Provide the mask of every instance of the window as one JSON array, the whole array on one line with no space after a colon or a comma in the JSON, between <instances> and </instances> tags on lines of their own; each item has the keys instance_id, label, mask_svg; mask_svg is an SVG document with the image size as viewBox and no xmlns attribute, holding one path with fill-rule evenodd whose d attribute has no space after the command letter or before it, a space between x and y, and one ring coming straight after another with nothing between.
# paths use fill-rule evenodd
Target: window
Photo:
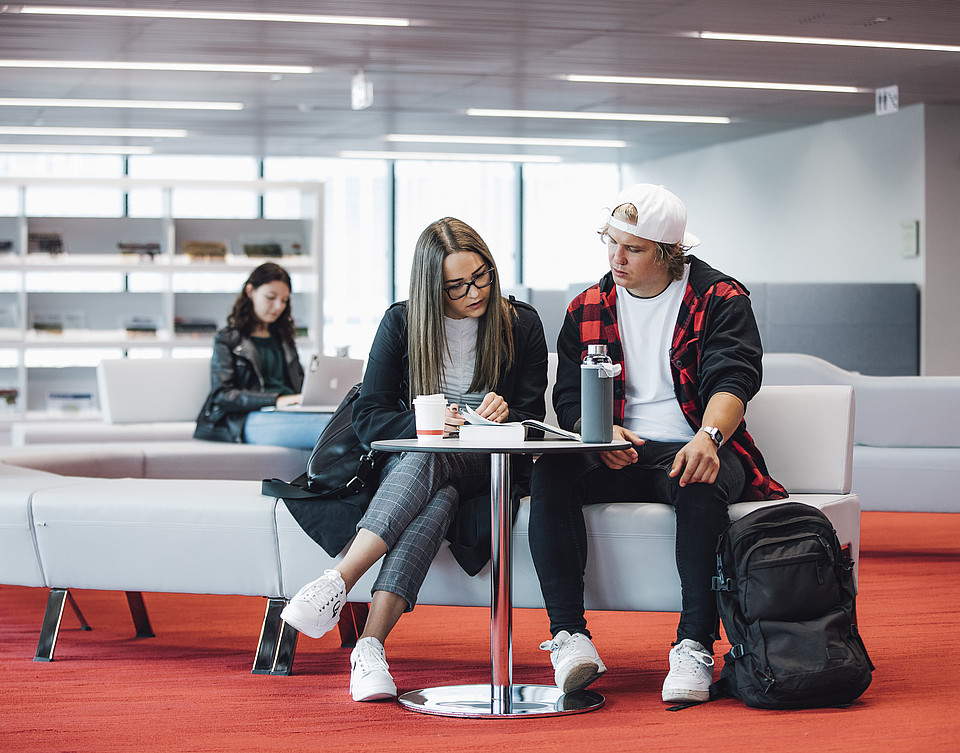
<instances>
[{"instance_id":1,"label":"window","mask_svg":"<svg viewBox=\"0 0 960 753\"><path fill-rule=\"evenodd\" d=\"M436 162L397 161L396 166L396 280L395 297L401 300L407 297L410 271L416 241L425 227L441 217L451 216L461 220L475 229L487 244L497 264L501 288L514 287L518 281L518 217L517 166L505 163Z\"/></svg>"},{"instance_id":2,"label":"window","mask_svg":"<svg viewBox=\"0 0 960 753\"><path fill-rule=\"evenodd\" d=\"M608 269L605 253L596 233L602 220L603 209L619 191L620 175L617 165L599 164L572 164L552 165L528 164L523 167L523 282L533 289L566 289L573 284L596 282Z\"/></svg>"},{"instance_id":3,"label":"window","mask_svg":"<svg viewBox=\"0 0 960 753\"><path fill-rule=\"evenodd\" d=\"M264 162L264 179L274 181L317 181L323 183L323 336L324 350L329 356L345 350L352 357L365 359L384 311L391 302L391 246L390 172L388 162L376 160L341 160L314 158L266 158ZM267 191L264 200L264 215L268 218L287 218L301 216L298 192Z\"/></svg>"},{"instance_id":4,"label":"window","mask_svg":"<svg viewBox=\"0 0 960 753\"><path fill-rule=\"evenodd\" d=\"M79 186L75 187L37 186L26 187L23 210L28 217L118 217L123 215L123 192L122 188ZM110 155L17 154L0 156L0 177L119 178L123 177L123 157ZM16 188L1 188L0 193L0 215L16 215L19 210Z\"/></svg>"},{"instance_id":5,"label":"window","mask_svg":"<svg viewBox=\"0 0 960 753\"><path fill-rule=\"evenodd\" d=\"M174 181L195 180L217 180L228 181L251 180L258 178L258 161L251 157L199 156L151 156L130 156L128 164L129 177L141 179L161 179ZM259 195L255 190L219 188L199 188L177 187L171 191L170 214L175 217L192 218L254 218L260 215ZM129 192L129 217L164 217L163 192L162 188L139 188Z\"/></svg>"}]
</instances>

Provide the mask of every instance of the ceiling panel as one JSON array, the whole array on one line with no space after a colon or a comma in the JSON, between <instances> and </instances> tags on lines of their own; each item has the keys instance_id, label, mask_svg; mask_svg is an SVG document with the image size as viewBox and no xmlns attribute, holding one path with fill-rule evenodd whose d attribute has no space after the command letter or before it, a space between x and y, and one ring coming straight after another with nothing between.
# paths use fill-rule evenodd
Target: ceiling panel
<instances>
[{"instance_id":1,"label":"ceiling panel","mask_svg":"<svg viewBox=\"0 0 960 753\"><path fill-rule=\"evenodd\" d=\"M338 14L411 18L406 28L281 23L45 16L0 11L0 59L214 62L310 65L318 70L306 75L41 70L0 67L0 96L225 100L243 102L243 111L223 112L16 107L0 106L0 125L186 128L188 138L156 140L128 139L126 143L151 145L159 153L198 153L335 156L342 150L424 151L429 145L386 145L383 135L396 132L461 135L625 139L628 149L443 146L443 151L556 153L568 160L627 161L664 155L764 133L872 113L874 88L898 84L901 106L920 103L960 105L960 53L869 49L704 40L695 36L701 30L949 44L960 44L960 4L954 0L837 0L797 3L762 0L596 0L592 3L552 0L312 2L174 2L63 2L38 4L135 8L144 7ZM575 83L560 78L571 73L854 85L866 90L858 95ZM467 107L658 113L731 117L729 125L677 125L467 117ZM361 67L373 83L373 106L360 112L350 109L350 81ZM4 143L78 143L78 137L2 136ZM88 138L88 143L116 143L116 139Z\"/></svg>"}]
</instances>

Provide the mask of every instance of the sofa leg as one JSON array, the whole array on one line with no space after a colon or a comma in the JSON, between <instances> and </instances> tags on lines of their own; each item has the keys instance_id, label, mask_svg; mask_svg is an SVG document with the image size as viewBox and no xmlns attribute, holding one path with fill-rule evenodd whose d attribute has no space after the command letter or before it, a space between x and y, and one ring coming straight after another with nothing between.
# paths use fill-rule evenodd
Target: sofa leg
<instances>
[{"instance_id":1,"label":"sofa leg","mask_svg":"<svg viewBox=\"0 0 960 753\"><path fill-rule=\"evenodd\" d=\"M134 624L137 638L150 638L155 637L146 609L141 592L133 592L127 591L125 594Z\"/></svg>"},{"instance_id":2,"label":"sofa leg","mask_svg":"<svg viewBox=\"0 0 960 753\"><path fill-rule=\"evenodd\" d=\"M369 611L369 604L361 602L349 602L344 605L338 625L341 639L341 647L348 648L354 648L360 635L362 634Z\"/></svg>"},{"instance_id":3,"label":"sofa leg","mask_svg":"<svg viewBox=\"0 0 960 753\"><path fill-rule=\"evenodd\" d=\"M50 590L41 628L37 649L34 661L41 662L52 662L64 607L68 596L68 589L54 588Z\"/></svg>"},{"instance_id":4,"label":"sofa leg","mask_svg":"<svg viewBox=\"0 0 960 753\"><path fill-rule=\"evenodd\" d=\"M299 634L297 630L286 624L281 621L280 629L277 644L276 656L270 673L274 675L281 675L288 676L292 674L292 666Z\"/></svg>"},{"instance_id":5,"label":"sofa leg","mask_svg":"<svg viewBox=\"0 0 960 753\"><path fill-rule=\"evenodd\" d=\"M283 623L280 619L280 613L285 605L285 600L281 598L268 598L265 613L252 670L252 674L271 674L279 640L280 627Z\"/></svg>"},{"instance_id":6,"label":"sofa leg","mask_svg":"<svg viewBox=\"0 0 960 753\"><path fill-rule=\"evenodd\" d=\"M81 611L78 604L72 594L67 590L66 597L67 601L78 620L82 631L90 631L92 629L86 621L84 616Z\"/></svg>"}]
</instances>

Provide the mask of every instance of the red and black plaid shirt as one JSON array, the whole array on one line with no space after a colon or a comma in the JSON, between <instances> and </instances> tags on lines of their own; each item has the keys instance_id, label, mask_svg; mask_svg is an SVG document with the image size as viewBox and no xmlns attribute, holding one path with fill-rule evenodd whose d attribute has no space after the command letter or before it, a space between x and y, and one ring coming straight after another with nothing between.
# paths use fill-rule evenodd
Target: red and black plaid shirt
<instances>
[{"instance_id":1,"label":"red and black plaid shirt","mask_svg":"<svg viewBox=\"0 0 960 753\"><path fill-rule=\"evenodd\" d=\"M689 257L691 271L675 328L669 357L676 396L685 417L693 429L701 427L704 408L712 395L722 391L736 395L745 404L759 391L762 353L759 334L746 291L736 280L723 275L695 257ZM579 366L590 344L606 344L612 361L625 367L616 312L616 286L608 273L598 284L589 288L572 301L558 343L559 364L555 404L561 425L571 426L579 417ZM760 452L742 422L728 443L740 458L747 473L743 500L780 499L788 496L784 487L770 477ZM625 378L623 370L614 385L614 421L622 424L625 406Z\"/></svg>"}]
</instances>

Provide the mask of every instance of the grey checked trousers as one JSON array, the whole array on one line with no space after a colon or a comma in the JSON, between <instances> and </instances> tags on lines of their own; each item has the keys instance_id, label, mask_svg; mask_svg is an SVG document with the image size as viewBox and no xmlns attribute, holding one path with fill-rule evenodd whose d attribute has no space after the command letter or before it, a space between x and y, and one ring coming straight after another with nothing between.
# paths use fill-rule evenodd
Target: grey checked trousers
<instances>
[{"instance_id":1,"label":"grey checked trousers","mask_svg":"<svg viewBox=\"0 0 960 753\"><path fill-rule=\"evenodd\" d=\"M397 594L407 601L407 611L412 610L430 565L438 551L458 509L461 497L472 497L490 488L490 463L487 455L449 453L409 452L393 456L388 460L381 484L356 528L370 530L385 542L388 550L371 591L386 591Z\"/></svg>"}]
</instances>

